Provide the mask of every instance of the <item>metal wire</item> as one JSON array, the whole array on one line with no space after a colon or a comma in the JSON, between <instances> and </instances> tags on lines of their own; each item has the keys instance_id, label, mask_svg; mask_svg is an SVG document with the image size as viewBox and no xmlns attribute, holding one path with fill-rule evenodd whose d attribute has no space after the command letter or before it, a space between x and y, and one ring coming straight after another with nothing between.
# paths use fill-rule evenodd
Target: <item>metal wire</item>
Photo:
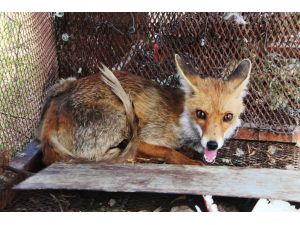
<instances>
[{"instance_id":1,"label":"metal wire","mask_svg":"<svg viewBox=\"0 0 300 225\"><path fill-rule=\"evenodd\" d=\"M245 100L246 111L242 117L245 123L252 127L277 133L290 133L299 125L300 115L300 55L299 50L300 44L299 13L241 13L244 24L240 24L234 19L225 19L224 13L162 13L61 13L57 14L43 13L0 13L1 26L0 39L0 105L0 150L16 153L31 138L38 119L42 101L47 89L58 79L58 70L61 77L75 76L80 77L98 72L97 65L102 62L112 68L124 70L156 81L163 85L178 86L173 56L177 52L203 77L225 78L242 58L250 58L253 64L249 94ZM154 44L159 50L155 53Z\"/></svg>"},{"instance_id":2,"label":"metal wire","mask_svg":"<svg viewBox=\"0 0 300 225\"><path fill-rule=\"evenodd\" d=\"M244 122L253 127L278 133L290 133L299 125L300 117L300 80L299 75L300 71L299 48L300 44L299 13L240 13L246 24L238 24L237 19L224 19L224 13L160 13L134 13L134 15L126 13L91 13L87 14L69 13L65 16L56 20L58 35L65 31L74 37L67 43L58 42L59 49L60 75L64 77L71 75L79 77L97 72L96 64L100 61L112 68L125 70L154 80L165 85L177 85L176 74L173 57L174 53L178 53L204 77L210 76L219 78L227 76L242 58L250 58L253 64L249 94L245 101L246 111L243 116ZM100 26L95 33L92 28L95 21L108 23L119 30ZM137 31L129 36L124 36L133 22ZM159 52L155 59L154 43L158 43ZM88 17L90 23L85 23Z\"/></svg>"},{"instance_id":3,"label":"metal wire","mask_svg":"<svg viewBox=\"0 0 300 225\"><path fill-rule=\"evenodd\" d=\"M55 48L55 42L53 20L50 13L0 13L0 152L9 152L10 157L14 155L31 139L36 125L38 121L41 106L45 92L55 81L58 77L57 60Z\"/></svg>"},{"instance_id":4,"label":"metal wire","mask_svg":"<svg viewBox=\"0 0 300 225\"><path fill-rule=\"evenodd\" d=\"M132 14L124 13L66 13L66 16L56 19L56 25L58 37L65 31L73 37L68 43L58 39L58 53L60 76L65 77L71 76L81 77L98 72L97 66L100 61L114 69L124 70L153 80L163 85L177 86L178 82L173 58L175 53L179 54L203 77L225 78L237 65L242 58L249 58L253 64L249 94L245 100L246 110L242 117L244 124L253 128L281 134L291 133L300 124L300 34L300 13L241 13L230 16L220 13L173 13L161 12L159 13L136 13ZM299 151L291 145L276 144L260 142L256 143L234 141L228 143L220 154L219 160L225 157L225 161L217 161L221 165L269 167L274 168L285 168L290 165L294 168L299 168ZM246 149L255 148L255 153L244 154L244 157L232 157L237 148ZM97 33L93 29L93 24L102 22L110 23L119 30L104 26L98 27ZM279 149L274 155L267 155L268 145L273 145ZM135 33L131 35L126 35L133 20L133 16L136 29ZM226 163L226 159L231 159L230 163Z\"/></svg>"}]
</instances>

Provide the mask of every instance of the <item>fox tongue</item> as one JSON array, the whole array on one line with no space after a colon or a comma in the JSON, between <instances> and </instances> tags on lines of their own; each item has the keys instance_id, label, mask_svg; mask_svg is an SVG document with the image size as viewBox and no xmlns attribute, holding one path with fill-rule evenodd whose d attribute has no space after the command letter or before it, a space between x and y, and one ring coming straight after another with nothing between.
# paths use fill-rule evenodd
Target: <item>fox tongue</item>
<instances>
[{"instance_id":1,"label":"fox tongue","mask_svg":"<svg viewBox=\"0 0 300 225\"><path fill-rule=\"evenodd\" d=\"M205 161L210 163L214 162L215 159L217 155L217 151L219 150L209 151L206 147L204 150L204 157Z\"/></svg>"}]
</instances>

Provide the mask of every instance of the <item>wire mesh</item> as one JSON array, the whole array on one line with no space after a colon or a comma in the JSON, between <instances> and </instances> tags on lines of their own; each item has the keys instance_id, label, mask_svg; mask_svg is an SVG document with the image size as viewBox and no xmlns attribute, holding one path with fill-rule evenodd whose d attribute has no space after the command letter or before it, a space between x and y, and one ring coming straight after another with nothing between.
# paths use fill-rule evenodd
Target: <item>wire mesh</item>
<instances>
[{"instance_id":1,"label":"wire mesh","mask_svg":"<svg viewBox=\"0 0 300 225\"><path fill-rule=\"evenodd\" d=\"M39 116L44 97L48 89L60 77L82 77L97 72L100 61L115 70L124 70L154 80L163 85L177 86L178 82L173 58L176 52L203 77L226 78L242 58L250 58L253 64L249 94L245 100L246 110L243 116L244 125L277 133L291 134L300 124L300 13L141 13L0 13L0 190L8 189L7 177L2 174L11 159L32 138ZM215 165L242 167L273 168L300 170L300 150L292 144L230 140L220 149ZM9 196L8 190L0 192L0 202L6 202ZM57 208L48 204L46 210L52 210ZM9 174L14 175L13 171L5 171Z\"/></svg>"},{"instance_id":2,"label":"wire mesh","mask_svg":"<svg viewBox=\"0 0 300 225\"><path fill-rule=\"evenodd\" d=\"M174 62L174 53L178 53L204 77L210 76L223 79L237 64L243 58L250 58L253 63L249 93L245 101L247 109L243 116L244 123L256 128L279 133L290 133L299 125L300 113L300 52L300 13L244 13L240 14L208 13L146 13L0 13L0 82L0 142L1 151L7 151L12 155L22 148L31 137L39 117L40 109L46 90L60 77L76 76L81 77L97 72L100 61L114 69L128 71L166 85L174 86L178 85Z\"/></svg>"},{"instance_id":3,"label":"wire mesh","mask_svg":"<svg viewBox=\"0 0 300 225\"><path fill-rule=\"evenodd\" d=\"M216 161L216 165L230 166L239 167L248 167L250 166L254 168L270 168L299 170L300 168L299 160L297 160L300 155L299 152L299 148L293 144L281 143L260 142L254 141L250 141L230 140L225 144L219 152Z\"/></svg>"},{"instance_id":4,"label":"wire mesh","mask_svg":"<svg viewBox=\"0 0 300 225\"><path fill-rule=\"evenodd\" d=\"M43 97L48 87L52 85L58 76L58 68L55 45L55 37L53 23L53 19L49 13L0 13L0 152L8 152L11 157L24 146L31 138L39 117Z\"/></svg>"},{"instance_id":5,"label":"wire mesh","mask_svg":"<svg viewBox=\"0 0 300 225\"><path fill-rule=\"evenodd\" d=\"M1 176L10 159L33 137L33 133L38 121L43 99L48 89L60 77L81 77L98 72L98 65L102 62L114 70L124 70L153 80L163 85L178 86L178 81L173 58L176 52L203 77L226 78L242 58L250 58L253 64L249 94L245 100L246 110L243 116L244 125L277 133L291 133L299 126L300 112L300 13L143 13L0 13L0 190L7 189L7 176ZM300 169L300 150L291 144L239 141L231 140L220 151L215 165L223 165L239 167L247 167L291 169ZM0 203L8 197L8 190L0 193ZM10 170L6 173L14 175Z\"/></svg>"},{"instance_id":6,"label":"wire mesh","mask_svg":"<svg viewBox=\"0 0 300 225\"><path fill-rule=\"evenodd\" d=\"M101 61L113 69L124 70L152 79L164 85L177 85L177 79L174 62L174 53L178 53L204 77L210 76L219 78L224 77L234 68L241 59L248 58L253 62L253 69L251 75L251 84L249 88L249 94L246 99L246 111L243 116L243 120L247 126L279 133L291 133L299 125L300 115L300 28L300 13L294 13L163 13L66 13L61 17L57 17L56 21L58 46L58 53L60 76L65 77L72 76L81 77L98 71L98 66Z\"/></svg>"}]
</instances>

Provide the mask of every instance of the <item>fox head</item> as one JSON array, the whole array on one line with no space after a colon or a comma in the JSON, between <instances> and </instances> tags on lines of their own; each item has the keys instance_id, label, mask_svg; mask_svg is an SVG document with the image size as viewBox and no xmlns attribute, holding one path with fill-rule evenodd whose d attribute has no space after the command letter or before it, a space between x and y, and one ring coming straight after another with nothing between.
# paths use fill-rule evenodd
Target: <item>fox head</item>
<instances>
[{"instance_id":1,"label":"fox head","mask_svg":"<svg viewBox=\"0 0 300 225\"><path fill-rule=\"evenodd\" d=\"M241 122L239 118L244 109L243 98L246 94L246 89L249 82L251 67L251 63L249 59L242 60L234 71L229 75L227 80L220 80L209 78L204 79L191 70L186 67L179 56L176 53L175 58L176 65L180 78L181 87L185 94L184 111L181 116L181 125L186 135L194 136L189 138L197 138L199 144L195 150L204 154L204 159L208 162L213 162L217 156L217 152L223 145L225 140L231 137L234 133L237 127L240 126Z\"/></svg>"}]
</instances>

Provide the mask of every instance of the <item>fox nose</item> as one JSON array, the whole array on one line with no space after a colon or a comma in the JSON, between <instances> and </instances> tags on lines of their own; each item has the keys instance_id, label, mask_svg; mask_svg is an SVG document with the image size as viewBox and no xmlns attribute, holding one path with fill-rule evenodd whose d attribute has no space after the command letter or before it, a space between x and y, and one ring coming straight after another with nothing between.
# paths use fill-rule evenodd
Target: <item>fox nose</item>
<instances>
[{"instance_id":1,"label":"fox nose","mask_svg":"<svg viewBox=\"0 0 300 225\"><path fill-rule=\"evenodd\" d=\"M218 147L218 143L215 141L208 141L207 143L207 147L209 151L212 151L217 149Z\"/></svg>"}]
</instances>

